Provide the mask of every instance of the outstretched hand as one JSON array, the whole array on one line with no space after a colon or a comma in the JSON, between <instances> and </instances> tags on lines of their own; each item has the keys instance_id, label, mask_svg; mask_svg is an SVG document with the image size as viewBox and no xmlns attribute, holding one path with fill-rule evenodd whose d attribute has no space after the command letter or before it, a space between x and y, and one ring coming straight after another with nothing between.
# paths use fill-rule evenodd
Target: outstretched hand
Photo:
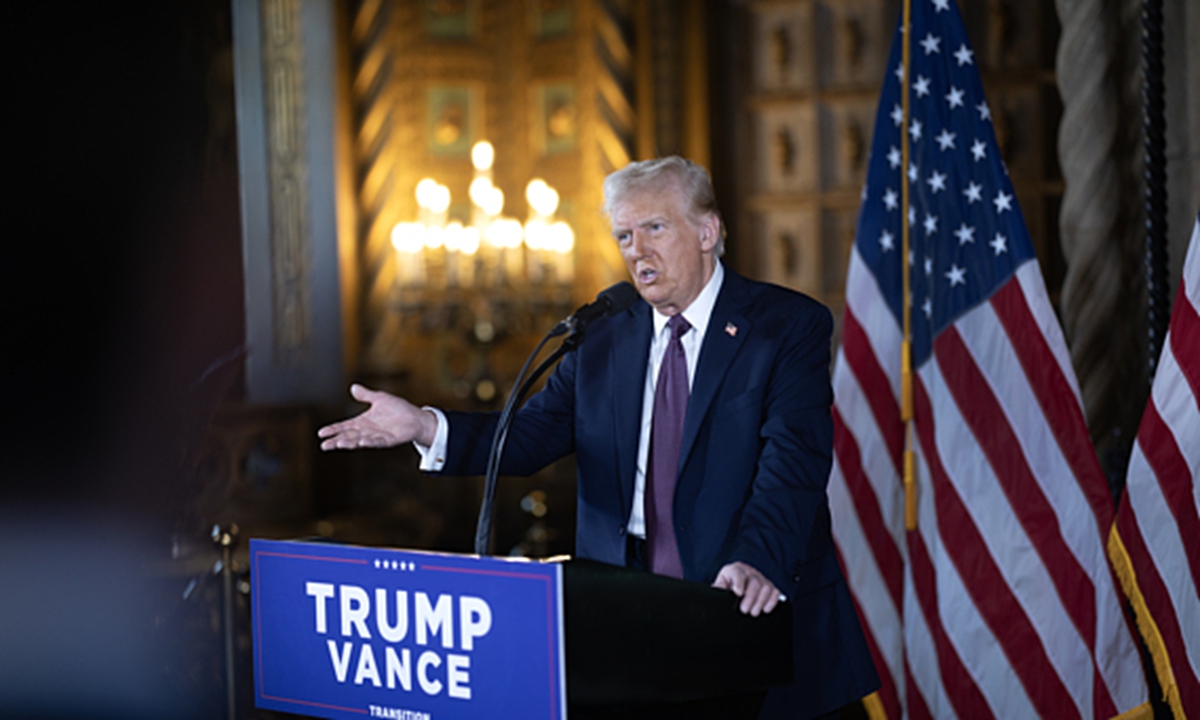
<instances>
[{"instance_id":1,"label":"outstretched hand","mask_svg":"<svg viewBox=\"0 0 1200 720\"><path fill-rule=\"evenodd\" d=\"M356 400L371 404L368 409L355 417L325 426L318 430L318 437L323 439L320 446L322 450L370 448L387 448L414 441L426 446L432 445L437 429L437 418L431 411L420 409L402 398L383 391L375 391L355 383L350 389L351 394Z\"/></svg>"},{"instance_id":2,"label":"outstretched hand","mask_svg":"<svg viewBox=\"0 0 1200 720\"><path fill-rule=\"evenodd\" d=\"M756 617L763 614L772 612L783 596L773 583L754 567L742 562L733 562L721 568L712 586L719 589L729 589L736 595L742 598L739 608L742 613Z\"/></svg>"}]
</instances>

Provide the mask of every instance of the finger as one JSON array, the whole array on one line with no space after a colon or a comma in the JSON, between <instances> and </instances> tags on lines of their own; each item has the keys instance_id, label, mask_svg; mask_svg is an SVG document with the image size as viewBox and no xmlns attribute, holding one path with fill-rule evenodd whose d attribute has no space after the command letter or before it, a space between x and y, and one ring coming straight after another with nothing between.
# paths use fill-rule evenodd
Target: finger
<instances>
[{"instance_id":1,"label":"finger","mask_svg":"<svg viewBox=\"0 0 1200 720\"><path fill-rule=\"evenodd\" d=\"M719 589L731 589L731 580L728 571L723 568L714 581L712 587Z\"/></svg>"},{"instance_id":2,"label":"finger","mask_svg":"<svg viewBox=\"0 0 1200 720\"><path fill-rule=\"evenodd\" d=\"M361 402L371 402L370 398L375 392L358 383L353 383L350 389L351 396Z\"/></svg>"},{"instance_id":3,"label":"finger","mask_svg":"<svg viewBox=\"0 0 1200 720\"><path fill-rule=\"evenodd\" d=\"M740 611L744 614L751 614L758 597L759 584L757 578L750 578L746 583L745 592L739 607Z\"/></svg>"},{"instance_id":4,"label":"finger","mask_svg":"<svg viewBox=\"0 0 1200 720\"><path fill-rule=\"evenodd\" d=\"M738 569L733 569L731 572L731 584L730 589L739 597L743 597L747 589L747 579L746 574Z\"/></svg>"},{"instance_id":5,"label":"finger","mask_svg":"<svg viewBox=\"0 0 1200 720\"><path fill-rule=\"evenodd\" d=\"M776 589L773 586L768 594L767 600L763 608L763 614L770 614L778 605L780 601L780 595Z\"/></svg>"},{"instance_id":6,"label":"finger","mask_svg":"<svg viewBox=\"0 0 1200 720\"><path fill-rule=\"evenodd\" d=\"M751 612L752 616L757 617L766 612L767 605L773 597L777 597L777 593L768 581L762 584L758 590L756 600Z\"/></svg>"}]
</instances>

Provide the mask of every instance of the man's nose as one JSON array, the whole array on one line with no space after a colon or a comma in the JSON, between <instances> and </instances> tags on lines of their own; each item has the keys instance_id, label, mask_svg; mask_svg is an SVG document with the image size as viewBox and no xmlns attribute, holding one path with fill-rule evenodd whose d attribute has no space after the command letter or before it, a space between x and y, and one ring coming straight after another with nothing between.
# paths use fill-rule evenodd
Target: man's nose
<instances>
[{"instance_id":1,"label":"man's nose","mask_svg":"<svg viewBox=\"0 0 1200 720\"><path fill-rule=\"evenodd\" d=\"M635 258L642 258L646 253L646 243L645 234L640 230L634 230L631 234L630 245L629 243L630 254Z\"/></svg>"}]
</instances>

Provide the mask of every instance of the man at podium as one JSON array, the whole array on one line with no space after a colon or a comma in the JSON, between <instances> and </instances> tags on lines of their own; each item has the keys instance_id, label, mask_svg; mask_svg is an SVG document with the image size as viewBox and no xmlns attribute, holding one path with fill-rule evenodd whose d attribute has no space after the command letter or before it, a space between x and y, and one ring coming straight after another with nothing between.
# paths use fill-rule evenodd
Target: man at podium
<instances>
[{"instance_id":1,"label":"man at podium","mask_svg":"<svg viewBox=\"0 0 1200 720\"><path fill-rule=\"evenodd\" d=\"M781 609L793 613L794 682L751 700L750 717L789 718L836 716L839 709L878 688L878 680L831 539L826 486L831 464L832 430L829 366L832 320L828 309L800 293L743 278L721 263L725 234L708 172L686 159L671 157L630 164L606 178L604 208L639 298L626 309L590 323L585 343L566 355L544 387L518 413L509 434L502 475L527 475L574 451L578 465L577 556L637 568L730 590L741 598L740 611L755 616ZM415 442L427 473L483 474L498 415L419 408L400 397L354 385L351 394L371 406L359 416L319 429L322 450L386 447Z\"/></svg>"}]
</instances>

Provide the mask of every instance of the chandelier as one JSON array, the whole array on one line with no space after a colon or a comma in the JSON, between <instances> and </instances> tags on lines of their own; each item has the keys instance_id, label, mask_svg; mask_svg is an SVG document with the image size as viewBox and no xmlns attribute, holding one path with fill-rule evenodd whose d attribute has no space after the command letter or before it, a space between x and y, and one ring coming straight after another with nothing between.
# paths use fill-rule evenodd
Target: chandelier
<instances>
[{"instance_id":1,"label":"chandelier","mask_svg":"<svg viewBox=\"0 0 1200 720\"><path fill-rule=\"evenodd\" d=\"M524 222L504 214L505 195L491 180L495 154L494 147L487 140L475 143L470 154L475 173L469 187L470 210L466 217L450 218L451 196L449 188L430 177L421 180L414 189L419 210L417 221L397 223L390 236L397 255L397 284L404 309L423 309L466 300L468 295L482 296L492 302L551 301L567 300L574 277L574 232L568 223L555 217L559 206L559 193L540 178L530 179L525 192L529 212Z\"/></svg>"}]
</instances>

